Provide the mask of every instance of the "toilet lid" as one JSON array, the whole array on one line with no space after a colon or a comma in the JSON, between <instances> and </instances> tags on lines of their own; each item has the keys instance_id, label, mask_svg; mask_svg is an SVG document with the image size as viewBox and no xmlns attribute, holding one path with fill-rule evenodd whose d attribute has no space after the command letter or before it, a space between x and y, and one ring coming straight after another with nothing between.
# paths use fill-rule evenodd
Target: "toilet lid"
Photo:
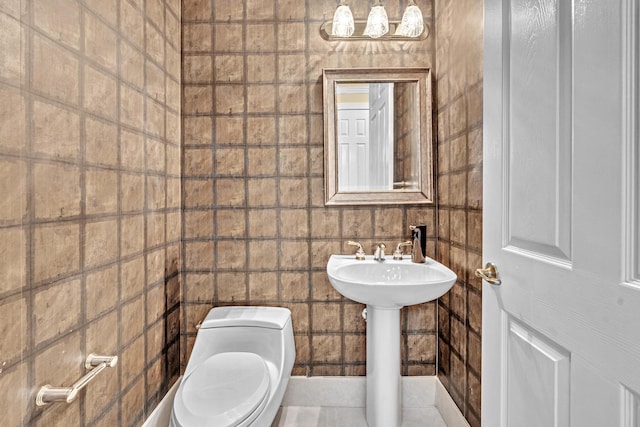
<instances>
[{"instance_id":1,"label":"toilet lid","mask_svg":"<svg viewBox=\"0 0 640 427\"><path fill-rule=\"evenodd\" d=\"M183 379L175 398L173 408L175 419L180 425L192 427L201 426L224 426L235 427L252 417L253 413L266 403L270 385L268 369L263 359L254 353L242 352L228 352L214 355L210 357Z\"/></svg>"}]
</instances>

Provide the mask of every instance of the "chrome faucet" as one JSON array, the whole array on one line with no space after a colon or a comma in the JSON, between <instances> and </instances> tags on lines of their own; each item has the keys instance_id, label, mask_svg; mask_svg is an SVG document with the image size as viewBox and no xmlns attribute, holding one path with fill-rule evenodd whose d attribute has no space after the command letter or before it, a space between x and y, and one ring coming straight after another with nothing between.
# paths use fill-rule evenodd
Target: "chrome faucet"
<instances>
[{"instance_id":1,"label":"chrome faucet","mask_svg":"<svg viewBox=\"0 0 640 427\"><path fill-rule=\"evenodd\" d=\"M385 251L386 245L383 243L378 243L375 250L373 259L377 261L384 261L385 259Z\"/></svg>"}]
</instances>

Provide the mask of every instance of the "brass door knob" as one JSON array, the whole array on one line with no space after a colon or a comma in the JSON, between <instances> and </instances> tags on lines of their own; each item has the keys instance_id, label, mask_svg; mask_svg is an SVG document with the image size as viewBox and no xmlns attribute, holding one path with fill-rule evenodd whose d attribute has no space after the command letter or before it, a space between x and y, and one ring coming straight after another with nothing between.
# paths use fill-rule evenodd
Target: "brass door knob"
<instances>
[{"instance_id":1,"label":"brass door knob","mask_svg":"<svg viewBox=\"0 0 640 427\"><path fill-rule=\"evenodd\" d=\"M476 269L475 274L476 277L479 277L491 284L497 285L501 285L501 281L498 276L498 273L496 265L490 262L485 264L485 268Z\"/></svg>"}]
</instances>

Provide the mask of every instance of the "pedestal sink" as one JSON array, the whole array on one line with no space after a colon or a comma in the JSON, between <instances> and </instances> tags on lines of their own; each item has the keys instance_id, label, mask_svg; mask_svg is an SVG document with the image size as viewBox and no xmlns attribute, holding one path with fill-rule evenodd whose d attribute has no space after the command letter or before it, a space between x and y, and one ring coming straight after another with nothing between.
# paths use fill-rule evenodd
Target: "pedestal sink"
<instances>
[{"instance_id":1,"label":"pedestal sink","mask_svg":"<svg viewBox=\"0 0 640 427\"><path fill-rule=\"evenodd\" d=\"M456 280L456 274L443 265L428 258L425 263L412 263L409 255L401 260L394 260L389 257L383 261L375 261L371 255L357 261L353 255L331 255L327 265L327 273L330 281L334 288L345 297L367 305L367 369L367 381L366 416L369 427L400 427L402 409L400 365L400 309L404 306L422 303L439 298L451 288Z\"/></svg>"}]
</instances>

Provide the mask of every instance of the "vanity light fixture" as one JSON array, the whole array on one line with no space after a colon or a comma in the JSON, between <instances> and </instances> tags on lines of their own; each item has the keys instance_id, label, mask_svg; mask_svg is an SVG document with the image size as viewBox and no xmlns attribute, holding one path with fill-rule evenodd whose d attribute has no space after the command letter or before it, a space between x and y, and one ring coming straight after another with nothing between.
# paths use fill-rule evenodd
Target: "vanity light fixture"
<instances>
[{"instance_id":1,"label":"vanity light fixture","mask_svg":"<svg viewBox=\"0 0 640 427\"><path fill-rule=\"evenodd\" d=\"M409 0L401 20L390 21L381 0L375 0L366 21L362 20L355 20L346 0L340 0L333 16L333 20L324 22L320 29L321 36L326 40L416 40L425 40L428 35L428 28L425 28L423 15L415 0Z\"/></svg>"}]
</instances>

